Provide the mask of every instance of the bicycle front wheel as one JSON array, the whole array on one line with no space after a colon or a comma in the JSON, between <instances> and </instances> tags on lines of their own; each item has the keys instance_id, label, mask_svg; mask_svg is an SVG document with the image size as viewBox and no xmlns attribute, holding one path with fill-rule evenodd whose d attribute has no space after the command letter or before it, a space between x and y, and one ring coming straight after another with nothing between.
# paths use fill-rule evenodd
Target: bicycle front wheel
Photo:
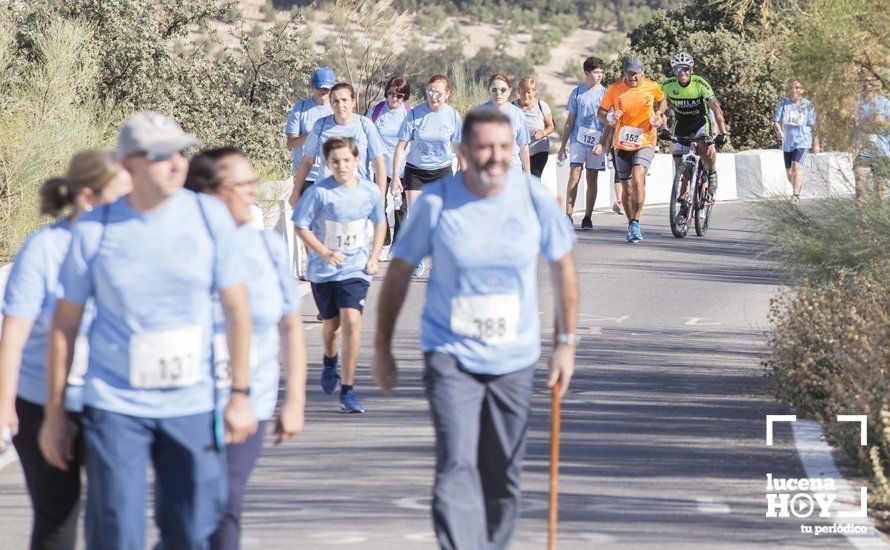
<instances>
[{"instance_id":1,"label":"bicycle front wheel","mask_svg":"<svg viewBox=\"0 0 890 550\"><path fill-rule=\"evenodd\" d=\"M682 162L676 171L672 188L671 195L669 212L670 220L669 220L672 233L676 238L682 238L686 236L689 226L689 219L688 212L686 216L681 216L681 204L683 199L680 193L684 186L689 190L692 178L694 167L691 162Z\"/></svg>"},{"instance_id":2,"label":"bicycle front wheel","mask_svg":"<svg viewBox=\"0 0 890 550\"><path fill-rule=\"evenodd\" d=\"M706 234L712 212L714 201L707 198L708 176L704 170L700 170L698 180L696 184L694 207L694 218L696 235L702 237Z\"/></svg>"}]
</instances>

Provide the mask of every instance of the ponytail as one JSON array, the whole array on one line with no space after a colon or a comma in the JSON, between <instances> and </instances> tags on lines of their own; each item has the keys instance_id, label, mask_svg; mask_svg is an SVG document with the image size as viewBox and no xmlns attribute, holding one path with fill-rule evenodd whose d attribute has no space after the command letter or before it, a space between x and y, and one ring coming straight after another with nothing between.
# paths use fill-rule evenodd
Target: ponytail
<instances>
[{"instance_id":1,"label":"ponytail","mask_svg":"<svg viewBox=\"0 0 890 550\"><path fill-rule=\"evenodd\" d=\"M70 185L68 181L65 177L54 177L45 181L40 188L39 192L40 204L39 209L41 213L55 218L59 217L66 208L71 205L74 199L74 195L71 191Z\"/></svg>"}]
</instances>

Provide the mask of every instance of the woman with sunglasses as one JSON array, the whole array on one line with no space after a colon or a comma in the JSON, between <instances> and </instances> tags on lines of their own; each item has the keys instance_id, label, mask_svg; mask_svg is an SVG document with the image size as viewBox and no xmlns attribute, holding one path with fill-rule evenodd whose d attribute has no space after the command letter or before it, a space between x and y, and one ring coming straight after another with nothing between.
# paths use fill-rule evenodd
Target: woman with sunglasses
<instances>
[{"instance_id":1,"label":"woman with sunglasses","mask_svg":"<svg viewBox=\"0 0 890 550\"><path fill-rule=\"evenodd\" d=\"M516 144L510 169L530 172L529 135L525 113L518 107L510 102L511 90L508 78L500 73L491 76L488 86L491 100L477 107L493 107L501 111L509 117Z\"/></svg>"},{"instance_id":2,"label":"woman with sunglasses","mask_svg":"<svg viewBox=\"0 0 890 550\"><path fill-rule=\"evenodd\" d=\"M550 106L537 96L536 81L533 77L527 76L521 79L518 86L519 98L512 103L522 110L525 116L530 140L529 149L531 173L540 179L549 157L549 141L548 136L556 130Z\"/></svg>"},{"instance_id":3,"label":"woman with sunglasses","mask_svg":"<svg viewBox=\"0 0 890 550\"><path fill-rule=\"evenodd\" d=\"M57 300L58 280L62 262L71 242L72 226L81 215L97 206L111 202L131 189L131 177L115 160L112 150L84 150L72 157L65 176L47 180L40 189L40 213L57 218L56 222L38 230L28 237L16 256L6 288L3 303L3 327L0 339L0 432L0 452L4 451L11 437L21 462L33 509L33 524L30 547L37 549L50 548L73 549L76 544L81 491L81 455L76 451L67 471L51 466L43 457L38 447L38 431L43 420L46 388L45 364L50 325ZM79 426L82 407L83 374L86 368L86 350L79 341L75 362L65 390L65 408L68 418ZM82 326L81 334L85 335L90 325L88 319ZM78 434L75 446L78 450L82 447L82 436Z\"/></svg>"},{"instance_id":4,"label":"woman with sunglasses","mask_svg":"<svg viewBox=\"0 0 890 550\"><path fill-rule=\"evenodd\" d=\"M339 82L331 88L330 101L333 114L317 120L306 141L301 162L294 176L295 181L290 200L291 207L295 206L297 201L303 192L303 182L307 180L318 181L330 176L330 172L323 163L322 146L330 137L350 137L355 140L359 150L360 160L357 172L361 177L377 182L382 198L386 193L387 171L385 164L386 148L375 125L366 117L355 113L356 95L354 87L347 82ZM370 170L373 165L373 176Z\"/></svg>"},{"instance_id":5,"label":"woman with sunglasses","mask_svg":"<svg viewBox=\"0 0 890 550\"><path fill-rule=\"evenodd\" d=\"M790 80L788 90L788 96L779 102L773 119L776 136L781 142L787 178L792 187L792 200L798 200L802 186L804 175L803 164L808 152L812 147L813 152L818 154L820 150L819 139L816 126L816 113L811 102L802 95L806 91L799 80Z\"/></svg>"},{"instance_id":6,"label":"woman with sunglasses","mask_svg":"<svg viewBox=\"0 0 890 550\"><path fill-rule=\"evenodd\" d=\"M260 454L266 427L276 409L280 374L279 350L283 351L284 363L287 374L286 397L277 417L275 428L277 445L302 430L304 419L307 362L300 310L300 294L290 270L284 241L275 232L257 229L251 225L251 206L256 202L259 188L258 181L249 161L239 149L226 147L202 152L191 159L184 187L196 193L205 193L220 199L228 208L238 228L236 232L250 273L247 285L254 334L251 356L249 399L259 422L257 431L241 444L226 445L228 481L228 501L220 524L210 541L212 550L238 549L241 532L240 518L247 480ZM214 332L214 364L219 408L226 407L231 386L223 313L219 302L215 301Z\"/></svg>"},{"instance_id":7,"label":"woman with sunglasses","mask_svg":"<svg viewBox=\"0 0 890 550\"><path fill-rule=\"evenodd\" d=\"M398 142L393 157L392 194L399 194L404 188L409 210L426 184L453 175L454 146L460 143L462 122L459 113L447 103L451 93L450 82L445 75L434 75L428 82L425 102L413 108L403 122L398 134ZM421 276L426 268L422 260L411 274L416 277ZM403 179L398 173L398 167L406 160ZM409 143L411 146L406 155Z\"/></svg>"},{"instance_id":8,"label":"woman with sunglasses","mask_svg":"<svg viewBox=\"0 0 890 550\"><path fill-rule=\"evenodd\" d=\"M385 158L388 181L391 185L394 166L393 161L393 156L399 141L398 137L401 126L411 109L407 102L410 96L410 88L407 78L399 75L390 79L385 86L385 99L372 106L368 111L366 115L376 126L386 148ZM386 247L394 243L401 225L407 213L406 198L402 190L398 207L394 211L394 220L391 239L388 228L384 243ZM399 176L404 174L404 161L397 168ZM386 248L380 257L385 260ZM394 200L391 196L387 200Z\"/></svg>"}]
</instances>

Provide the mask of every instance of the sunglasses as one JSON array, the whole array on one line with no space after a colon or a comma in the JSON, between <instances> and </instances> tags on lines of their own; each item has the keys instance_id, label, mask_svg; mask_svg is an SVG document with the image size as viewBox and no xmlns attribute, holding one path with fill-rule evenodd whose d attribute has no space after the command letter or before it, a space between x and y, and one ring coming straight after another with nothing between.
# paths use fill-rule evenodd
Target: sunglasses
<instances>
[{"instance_id":1,"label":"sunglasses","mask_svg":"<svg viewBox=\"0 0 890 550\"><path fill-rule=\"evenodd\" d=\"M441 92L432 90L428 90L427 89L426 94L429 98L435 99L439 99L443 97L445 93Z\"/></svg>"},{"instance_id":2,"label":"sunglasses","mask_svg":"<svg viewBox=\"0 0 890 550\"><path fill-rule=\"evenodd\" d=\"M258 188L260 184L259 179L251 179L232 183L224 187L229 189L241 191L250 188Z\"/></svg>"},{"instance_id":3,"label":"sunglasses","mask_svg":"<svg viewBox=\"0 0 890 550\"><path fill-rule=\"evenodd\" d=\"M688 66L676 66L673 71L675 74L679 74L685 72L689 72L693 69L692 68Z\"/></svg>"},{"instance_id":4,"label":"sunglasses","mask_svg":"<svg viewBox=\"0 0 890 550\"><path fill-rule=\"evenodd\" d=\"M390 92L386 94L387 99L388 98L393 98L397 99L402 100L406 99L406 95L404 94L394 92Z\"/></svg>"},{"instance_id":5,"label":"sunglasses","mask_svg":"<svg viewBox=\"0 0 890 550\"><path fill-rule=\"evenodd\" d=\"M167 161L171 159L176 153L184 157L185 157L189 149L181 149L183 150L162 153L160 152L140 152L136 155L144 156L149 162L158 162Z\"/></svg>"},{"instance_id":6,"label":"sunglasses","mask_svg":"<svg viewBox=\"0 0 890 550\"><path fill-rule=\"evenodd\" d=\"M506 87L497 87L491 86L493 87L489 88L490 93L495 94L499 94L497 93L503 94L507 93L510 89Z\"/></svg>"}]
</instances>

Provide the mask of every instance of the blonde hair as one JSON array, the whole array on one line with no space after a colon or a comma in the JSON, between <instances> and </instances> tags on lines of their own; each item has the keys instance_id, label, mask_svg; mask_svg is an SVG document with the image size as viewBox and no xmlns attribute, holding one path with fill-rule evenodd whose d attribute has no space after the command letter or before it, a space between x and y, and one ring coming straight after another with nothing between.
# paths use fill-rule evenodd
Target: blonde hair
<instances>
[{"instance_id":1,"label":"blonde hair","mask_svg":"<svg viewBox=\"0 0 890 550\"><path fill-rule=\"evenodd\" d=\"M77 153L70 159L65 176L51 178L45 181L40 188L40 212L53 217L57 217L69 207L73 205L78 194L84 189L91 189L95 195L99 195L111 181L123 171L122 167L115 159L114 152L110 149L88 149Z\"/></svg>"},{"instance_id":2,"label":"blonde hair","mask_svg":"<svg viewBox=\"0 0 890 550\"><path fill-rule=\"evenodd\" d=\"M519 81L517 87L519 91L536 91L536 81L533 77L529 76L523 76Z\"/></svg>"}]
</instances>

